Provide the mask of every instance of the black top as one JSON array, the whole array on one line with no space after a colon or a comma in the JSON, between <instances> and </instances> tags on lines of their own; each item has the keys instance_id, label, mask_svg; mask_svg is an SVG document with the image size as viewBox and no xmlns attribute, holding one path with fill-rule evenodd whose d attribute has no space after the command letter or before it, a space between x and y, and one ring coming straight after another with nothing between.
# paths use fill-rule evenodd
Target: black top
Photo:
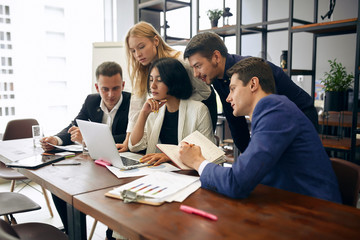
<instances>
[{"instance_id":1,"label":"black top","mask_svg":"<svg viewBox=\"0 0 360 240\"><path fill-rule=\"evenodd\" d=\"M171 144L178 145L178 119L179 111L174 112L170 112L166 109L164 118L159 138L162 144Z\"/></svg>"}]
</instances>

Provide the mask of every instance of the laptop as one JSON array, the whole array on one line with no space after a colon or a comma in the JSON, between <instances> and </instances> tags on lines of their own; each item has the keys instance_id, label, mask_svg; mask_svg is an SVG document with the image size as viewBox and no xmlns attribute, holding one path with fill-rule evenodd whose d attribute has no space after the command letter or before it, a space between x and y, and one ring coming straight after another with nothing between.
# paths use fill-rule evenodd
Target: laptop
<instances>
[{"instance_id":1,"label":"laptop","mask_svg":"<svg viewBox=\"0 0 360 240\"><path fill-rule=\"evenodd\" d=\"M37 155L36 155L19 160L5 163L6 166L9 167L16 168L20 168L35 169L51 164L61 160L64 159L64 156L52 155L43 155L39 154Z\"/></svg>"},{"instance_id":2,"label":"laptop","mask_svg":"<svg viewBox=\"0 0 360 240\"><path fill-rule=\"evenodd\" d=\"M111 132L109 126L105 124L87 121L76 119L77 123L87 147L91 158L94 159L101 159L111 163L112 165L116 167L124 170L128 170L141 167L148 166L148 164L144 163L140 163L140 159L143 155L127 152L123 153L119 153L114 140Z\"/></svg>"}]
</instances>

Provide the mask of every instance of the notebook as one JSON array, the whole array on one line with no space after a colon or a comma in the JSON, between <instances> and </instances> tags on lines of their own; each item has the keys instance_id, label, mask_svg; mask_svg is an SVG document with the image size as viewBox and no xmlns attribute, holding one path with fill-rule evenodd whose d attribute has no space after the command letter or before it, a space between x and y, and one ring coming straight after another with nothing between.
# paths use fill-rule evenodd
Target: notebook
<instances>
[{"instance_id":1,"label":"notebook","mask_svg":"<svg viewBox=\"0 0 360 240\"><path fill-rule=\"evenodd\" d=\"M41 154L29 157L19 160L6 163L6 166L9 167L15 168L19 168L36 169L64 159L64 156L52 155L39 155Z\"/></svg>"},{"instance_id":2,"label":"notebook","mask_svg":"<svg viewBox=\"0 0 360 240\"><path fill-rule=\"evenodd\" d=\"M101 159L111 163L114 166L121 169L126 170L132 169L140 167L148 166L148 164L142 163L139 161L142 155L133 153L119 153L116 147L112 134L108 125L100 123L86 121L77 119L77 123L79 127L84 140L88 149L91 159Z\"/></svg>"},{"instance_id":3,"label":"notebook","mask_svg":"<svg viewBox=\"0 0 360 240\"><path fill-rule=\"evenodd\" d=\"M182 140L183 141L200 146L202 155L209 161L218 164L225 162L224 158L225 152L218 148L215 144L202 134L198 131L195 131L189 135ZM164 144L157 144L156 146L172 160L177 167L183 170L190 170L191 168L182 163L179 156L179 152L180 148L178 145Z\"/></svg>"}]
</instances>

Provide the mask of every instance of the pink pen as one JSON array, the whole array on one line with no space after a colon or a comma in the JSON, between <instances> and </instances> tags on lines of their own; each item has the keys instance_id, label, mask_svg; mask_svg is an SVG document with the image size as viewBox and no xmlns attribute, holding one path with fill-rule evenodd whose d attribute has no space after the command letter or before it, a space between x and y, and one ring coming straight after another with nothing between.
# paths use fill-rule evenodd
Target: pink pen
<instances>
[{"instance_id":1,"label":"pink pen","mask_svg":"<svg viewBox=\"0 0 360 240\"><path fill-rule=\"evenodd\" d=\"M201 215L199 216L205 217L212 220L216 221L218 218L218 217L214 215L198 209L190 207L191 206L184 205L180 205L180 210L181 210L187 213Z\"/></svg>"}]
</instances>

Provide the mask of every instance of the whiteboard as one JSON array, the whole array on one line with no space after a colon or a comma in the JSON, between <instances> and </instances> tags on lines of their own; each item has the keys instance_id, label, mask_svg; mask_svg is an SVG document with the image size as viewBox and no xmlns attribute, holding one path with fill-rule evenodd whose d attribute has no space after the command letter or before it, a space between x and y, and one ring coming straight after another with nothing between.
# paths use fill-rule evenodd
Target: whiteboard
<instances>
[{"instance_id":1,"label":"whiteboard","mask_svg":"<svg viewBox=\"0 0 360 240\"><path fill-rule=\"evenodd\" d=\"M93 45L92 74L93 77L92 82L92 93L96 92L95 85L96 79L95 72L97 67L102 63L106 61L113 61L117 62L121 66L123 73L123 80L125 81L125 85L124 90L130 92L131 92L131 84L129 76L127 69L127 59L125 49L125 44L122 42L94 42Z\"/></svg>"}]
</instances>

